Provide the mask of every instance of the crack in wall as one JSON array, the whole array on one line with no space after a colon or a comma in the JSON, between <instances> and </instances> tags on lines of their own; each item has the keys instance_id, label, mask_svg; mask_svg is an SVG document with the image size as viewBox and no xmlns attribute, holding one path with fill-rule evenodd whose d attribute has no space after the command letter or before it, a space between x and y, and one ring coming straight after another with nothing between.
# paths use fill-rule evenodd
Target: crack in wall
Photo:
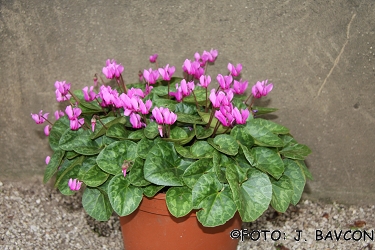
<instances>
[{"instance_id":1,"label":"crack in wall","mask_svg":"<svg viewBox=\"0 0 375 250\"><path fill-rule=\"evenodd\" d=\"M351 24L353 21L356 15L357 14L353 14L353 15L348 25L347 24L346 40L341 49L340 52L336 58L333 65L330 70L326 77L325 78L319 89L316 97L317 97L321 94L322 90L324 87L328 79L339 62L340 58L344 51L346 46L349 41L350 37L350 28Z\"/></svg>"}]
</instances>

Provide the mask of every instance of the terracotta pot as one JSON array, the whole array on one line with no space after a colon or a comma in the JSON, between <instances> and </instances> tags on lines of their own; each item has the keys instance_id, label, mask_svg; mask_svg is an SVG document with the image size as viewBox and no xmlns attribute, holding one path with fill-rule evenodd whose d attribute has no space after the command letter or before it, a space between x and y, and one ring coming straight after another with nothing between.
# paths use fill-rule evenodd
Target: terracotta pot
<instances>
[{"instance_id":1,"label":"terracotta pot","mask_svg":"<svg viewBox=\"0 0 375 250\"><path fill-rule=\"evenodd\" d=\"M208 249L223 250L235 250L238 244L238 240L234 240L230 238L230 231L234 229L241 229L242 222L238 213L224 225L216 227L204 227L198 222L195 212L192 212L186 216L179 218L173 217L168 211L165 200L165 194L159 194L152 198L144 197L138 209L129 216L120 217L120 221L123 237L125 250L193 250L200 249L204 250Z\"/></svg>"}]
</instances>

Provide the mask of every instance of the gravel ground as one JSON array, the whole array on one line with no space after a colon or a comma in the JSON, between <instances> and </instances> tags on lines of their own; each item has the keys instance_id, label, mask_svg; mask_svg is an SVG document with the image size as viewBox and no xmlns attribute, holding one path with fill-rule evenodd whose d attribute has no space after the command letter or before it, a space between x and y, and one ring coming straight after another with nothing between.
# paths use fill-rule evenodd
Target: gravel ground
<instances>
[{"instance_id":1,"label":"gravel ground","mask_svg":"<svg viewBox=\"0 0 375 250\"><path fill-rule=\"evenodd\" d=\"M118 217L113 215L108 222L96 222L85 214L80 202L81 197L79 193L74 196L67 197L60 194L55 190L38 182L31 184L15 182L0 182L0 249L123 249L122 239ZM242 233L248 232L252 238L246 237L239 244L238 250L251 249L277 249L281 250L294 249L375 249L375 206L347 206L339 204L325 204L303 200L299 205L290 207L285 214L280 214L270 209L254 223L244 223ZM293 240L297 235L296 230L302 230L302 236L300 241ZM260 235L254 230L269 230L270 232L261 231L260 240L254 240ZM342 233L337 242L334 229L338 235L341 229ZM332 240L329 234L331 230Z\"/></svg>"}]
</instances>

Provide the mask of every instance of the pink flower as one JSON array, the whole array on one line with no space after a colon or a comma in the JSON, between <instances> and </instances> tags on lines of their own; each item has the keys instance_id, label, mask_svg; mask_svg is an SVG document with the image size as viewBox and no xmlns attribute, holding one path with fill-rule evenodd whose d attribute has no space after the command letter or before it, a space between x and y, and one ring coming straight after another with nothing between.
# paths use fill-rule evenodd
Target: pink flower
<instances>
[{"instance_id":1,"label":"pink flower","mask_svg":"<svg viewBox=\"0 0 375 250\"><path fill-rule=\"evenodd\" d=\"M267 84L268 80L267 80L260 82L259 80L252 88L252 93L255 99L256 98L262 98L260 97L265 96L272 90L273 86L273 83Z\"/></svg>"},{"instance_id":2,"label":"pink flower","mask_svg":"<svg viewBox=\"0 0 375 250\"><path fill-rule=\"evenodd\" d=\"M152 114L155 120L158 124L162 124L164 123L164 119L162 114L162 110L164 109L163 107L157 108L159 107L155 107L152 111Z\"/></svg>"},{"instance_id":3,"label":"pink flower","mask_svg":"<svg viewBox=\"0 0 375 250\"><path fill-rule=\"evenodd\" d=\"M57 101L60 102L65 101L70 99L71 97L70 92L69 94L70 86L71 84L64 81L62 82L56 81L55 84L56 90L55 92Z\"/></svg>"},{"instance_id":4,"label":"pink flower","mask_svg":"<svg viewBox=\"0 0 375 250\"><path fill-rule=\"evenodd\" d=\"M216 95L216 91L215 89L211 89L211 92L209 98L214 108L219 108L221 104L222 100L225 96L225 93L223 91L219 91Z\"/></svg>"},{"instance_id":5,"label":"pink flower","mask_svg":"<svg viewBox=\"0 0 375 250\"><path fill-rule=\"evenodd\" d=\"M79 118L81 119L75 118L77 119L70 120L70 126L71 130L78 130L82 125L83 123L84 125L84 118Z\"/></svg>"},{"instance_id":6,"label":"pink flower","mask_svg":"<svg viewBox=\"0 0 375 250\"><path fill-rule=\"evenodd\" d=\"M72 120L77 119L78 117L81 113L82 112L80 108L76 107L74 108L73 109L71 105L70 105L66 107L65 112L71 121Z\"/></svg>"},{"instance_id":7,"label":"pink flower","mask_svg":"<svg viewBox=\"0 0 375 250\"><path fill-rule=\"evenodd\" d=\"M94 86L91 86L89 90L87 86L82 89L84 95L84 99L88 102L89 102L93 101L96 97L97 95L93 90Z\"/></svg>"},{"instance_id":8,"label":"pink flower","mask_svg":"<svg viewBox=\"0 0 375 250\"><path fill-rule=\"evenodd\" d=\"M65 115L66 114L62 111L60 110L56 110L58 111L55 111L54 116L55 114L55 120L57 120L61 117Z\"/></svg>"},{"instance_id":9,"label":"pink flower","mask_svg":"<svg viewBox=\"0 0 375 250\"><path fill-rule=\"evenodd\" d=\"M220 110L216 110L215 113L215 117L220 121L222 125L227 127L231 126L232 123L234 119L230 111L229 113L225 108L220 108Z\"/></svg>"},{"instance_id":10,"label":"pink flower","mask_svg":"<svg viewBox=\"0 0 375 250\"><path fill-rule=\"evenodd\" d=\"M169 95L175 97L178 102L181 102L183 99L182 89L180 88L179 87L177 83L176 86L176 91L174 92L170 92Z\"/></svg>"},{"instance_id":11,"label":"pink flower","mask_svg":"<svg viewBox=\"0 0 375 250\"><path fill-rule=\"evenodd\" d=\"M114 89L112 90L110 86L106 86L102 85L100 88L99 96L102 100L101 106L104 107L106 107L110 105L114 105L117 109L118 108L122 107L122 103L118 93L116 89Z\"/></svg>"},{"instance_id":12,"label":"pink flower","mask_svg":"<svg viewBox=\"0 0 375 250\"><path fill-rule=\"evenodd\" d=\"M33 114L31 113L32 120L33 119L36 123L37 124L41 124L45 122L48 117L49 113L45 113L43 116L43 112L42 110L38 113L40 114Z\"/></svg>"},{"instance_id":13,"label":"pink flower","mask_svg":"<svg viewBox=\"0 0 375 250\"><path fill-rule=\"evenodd\" d=\"M196 52L194 56L195 57L195 61L199 62L200 66L203 67L206 65L206 61L203 60L198 52Z\"/></svg>"},{"instance_id":14,"label":"pink flower","mask_svg":"<svg viewBox=\"0 0 375 250\"><path fill-rule=\"evenodd\" d=\"M218 55L218 51L216 50L211 49L211 51L210 52L204 51L202 54L202 59L203 61L207 61L211 62L211 63L215 61Z\"/></svg>"},{"instance_id":15,"label":"pink flower","mask_svg":"<svg viewBox=\"0 0 375 250\"><path fill-rule=\"evenodd\" d=\"M159 77L159 73L158 70L152 70L152 68L151 68L148 70L145 69L143 73L143 76L147 83L148 82L150 84L155 84Z\"/></svg>"},{"instance_id":16,"label":"pink flower","mask_svg":"<svg viewBox=\"0 0 375 250\"><path fill-rule=\"evenodd\" d=\"M167 124L171 125L176 122L177 118L177 116L176 114L172 112L167 108L159 107L161 108L155 107L152 111L152 113L157 123L161 125L163 124Z\"/></svg>"},{"instance_id":17,"label":"pink flower","mask_svg":"<svg viewBox=\"0 0 375 250\"><path fill-rule=\"evenodd\" d=\"M52 128L50 125L46 125L48 126L45 126L44 131L45 135L48 136L49 136L50 132Z\"/></svg>"},{"instance_id":18,"label":"pink flower","mask_svg":"<svg viewBox=\"0 0 375 250\"><path fill-rule=\"evenodd\" d=\"M170 125L171 125L176 122L177 118L177 115L174 113L168 110L170 109L166 108L165 109L164 108L162 112L164 119L164 123Z\"/></svg>"},{"instance_id":19,"label":"pink flower","mask_svg":"<svg viewBox=\"0 0 375 250\"><path fill-rule=\"evenodd\" d=\"M248 117L250 113L248 109L244 109L240 111L239 111L237 107L235 107L232 112L233 115L237 124L245 124Z\"/></svg>"},{"instance_id":20,"label":"pink flower","mask_svg":"<svg viewBox=\"0 0 375 250\"><path fill-rule=\"evenodd\" d=\"M172 76L173 75L175 71L175 67L174 66L170 67L169 68L169 64L168 64L164 67L166 68L159 68L158 70L163 79L163 80L168 81L170 81Z\"/></svg>"},{"instance_id":21,"label":"pink flower","mask_svg":"<svg viewBox=\"0 0 375 250\"><path fill-rule=\"evenodd\" d=\"M73 191L78 191L81 187L82 182L77 179L74 179L70 178L68 182L68 184L69 188Z\"/></svg>"},{"instance_id":22,"label":"pink flower","mask_svg":"<svg viewBox=\"0 0 375 250\"><path fill-rule=\"evenodd\" d=\"M158 54L154 54L149 57L149 60L151 63L155 63L158 57Z\"/></svg>"},{"instance_id":23,"label":"pink flower","mask_svg":"<svg viewBox=\"0 0 375 250\"><path fill-rule=\"evenodd\" d=\"M104 75L105 75L107 79L110 79L115 78L113 77L119 78L124 69L124 67L120 64L116 64L116 62L113 58L112 60L108 59L107 59L106 63L106 67L105 68L104 66L102 71Z\"/></svg>"},{"instance_id":24,"label":"pink flower","mask_svg":"<svg viewBox=\"0 0 375 250\"><path fill-rule=\"evenodd\" d=\"M246 90L248 86L248 81L242 81L242 79L239 81L234 80L233 89L234 93L237 94L243 94Z\"/></svg>"},{"instance_id":25,"label":"pink flower","mask_svg":"<svg viewBox=\"0 0 375 250\"><path fill-rule=\"evenodd\" d=\"M196 61L192 62L188 59L187 58L184 62L183 66L182 67L183 71L190 75L194 75L198 69L199 67L200 69L200 63Z\"/></svg>"},{"instance_id":26,"label":"pink flower","mask_svg":"<svg viewBox=\"0 0 375 250\"><path fill-rule=\"evenodd\" d=\"M96 122L95 116L93 116L91 120L91 124L92 132L96 131L95 130Z\"/></svg>"},{"instance_id":27,"label":"pink flower","mask_svg":"<svg viewBox=\"0 0 375 250\"><path fill-rule=\"evenodd\" d=\"M139 112L140 110L141 114L145 114L144 115L149 113L150 109L152 106L152 101L150 100L146 100L145 104L142 100L143 99L139 99Z\"/></svg>"},{"instance_id":28,"label":"pink flower","mask_svg":"<svg viewBox=\"0 0 375 250\"><path fill-rule=\"evenodd\" d=\"M217 79L218 83L219 81L220 87L224 90L225 90L229 89L231 84L233 80L233 77L231 75L225 76L224 76L220 74L218 74Z\"/></svg>"},{"instance_id":29,"label":"pink flower","mask_svg":"<svg viewBox=\"0 0 375 250\"><path fill-rule=\"evenodd\" d=\"M133 88L133 87L127 91L127 95L131 98L131 97L136 96L143 98L145 97L145 95L143 91L142 90L142 89L137 88Z\"/></svg>"},{"instance_id":30,"label":"pink flower","mask_svg":"<svg viewBox=\"0 0 375 250\"><path fill-rule=\"evenodd\" d=\"M135 128L142 128L140 127L145 126L145 124L141 122L141 116L138 114L132 113L130 116L130 121L134 129Z\"/></svg>"},{"instance_id":31,"label":"pink flower","mask_svg":"<svg viewBox=\"0 0 375 250\"><path fill-rule=\"evenodd\" d=\"M47 156L45 160L45 163L48 165L50 161L51 157L49 156Z\"/></svg>"},{"instance_id":32,"label":"pink flower","mask_svg":"<svg viewBox=\"0 0 375 250\"><path fill-rule=\"evenodd\" d=\"M199 78L200 82L198 85L202 87L207 88L211 81L211 77L208 75L203 75Z\"/></svg>"},{"instance_id":33,"label":"pink flower","mask_svg":"<svg viewBox=\"0 0 375 250\"><path fill-rule=\"evenodd\" d=\"M237 64L237 65L235 68L230 62L227 67L231 75L235 77L239 75L242 69L242 65L241 64Z\"/></svg>"}]
</instances>

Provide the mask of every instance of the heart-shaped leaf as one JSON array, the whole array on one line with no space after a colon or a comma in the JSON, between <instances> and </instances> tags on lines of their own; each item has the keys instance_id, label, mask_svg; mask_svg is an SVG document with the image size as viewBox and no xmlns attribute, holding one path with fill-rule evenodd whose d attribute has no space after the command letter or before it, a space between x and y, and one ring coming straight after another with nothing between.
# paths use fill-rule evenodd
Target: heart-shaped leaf
<instances>
[{"instance_id":1,"label":"heart-shaped leaf","mask_svg":"<svg viewBox=\"0 0 375 250\"><path fill-rule=\"evenodd\" d=\"M200 209L197 213L197 218L202 225L208 227L213 227L218 226L224 224L233 217L237 209L232 197L229 187L225 187L220 183L214 172L210 174L202 175L196 183L193 188L192 195L194 208Z\"/></svg>"},{"instance_id":2,"label":"heart-shaped leaf","mask_svg":"<svg viewBox=\"0 0 375 250\"><path fill-rule=\"evenodd\" d=\"M44 173L43 184L47 183L54 174L60 165L65 153L65 151L61 150L56 150L53 154L51 158L50 157L50 161L48 164Z\"/></svg>"},{"instance_id":3,"label":"heart-shaped leaf","mask_svg":"<svg viewBox=\"0 0 375 250\"><path fill-rule=\"evenodd\" d=\"M82 204L84 209L90 216L99 221L105 221L109 220L109 219L112 214L113 210L111 206L110 202L106 193L101 190L103 189L86 187L83 194L82 199Z\"/></svg>"},{"instance_id":4,"label":"heart-shaped leaf","mask_svg":"<svg viewBox=\"0 0 375 250\"><path fill-rule=\"evenodd\" d=\"M284 126L281 125L271 121L260 118L258 118L251 121L252 124L259 127L264 127L266 128L273 133L278 134L287 134L289 133L289 129Z\"/></svg>"},{"instance_id":5,"label":"heart-shaped leaf","mask_svg":"<svg viewBox=\"0 0 375 250\"><path fill-rule=\"evenodd\" d=\"M126 139L129 135L130 132L126 130L123 124L119 123L117 123L108 128L108 129L106 132L106 136L113 138L120 139Z\"/></svg>"},{"instance_id":6,"label":"heart-shaped leaf","mask_svg":"<svg viewBox=\"0 0 375 250\"><path fill-rule=\"evenodd\" d=\"M81 156L82 157L78 157L71 161L67 160L64 161L58 170L55 184L55 188L56 186L62 194L67 195L71 195L75 193L69 188L68 183L69 179L72 178L77 178L80 168L85 157Z\"/></svg>"},{"instance_id":7,"label":"heart-shaped leaf","mask_svg":"<svg viewBox=\"0 0 375 250\"><path fill-rule=\"evenodd\" d=\"M236 155L238 152L239 145L233 137L227 134L221 134L223 135L218 135L213 139L211 138L207 139L207 142L216 149L221 152L228 155Z\"/></svg>"},{"instance_id":8,"label":"heart-shaped leaf","mask_svg":"<svg viewBox=\"0 0 375 250\"><path fill-rule=\"evenodd\" d=\"M244 181L244 170L236 164L232 164L227 167L226 175L233 194L233 198L241 217L244 222L251 222L256 220L260 216L267 210L271 200L272 196L272 185L267 174L263 173L258 170L254 169L247 169L247 177Z\"/></svg>"},{"instance_id":9,"label":"heart-shaped leaf","mask_svg":"<svg viewBox=\"0 0 375 250\"><path fill-rule=\"evenodd\" d=\"M183 186L182 175L187 167L191 164L191 160L184 159L180 158L174 148L173 143L163 141L159 141L161 142L155 144L149 152L145 162L144 169L144 173L145 179L153 183L158 185L171 186Z\"/></svg>"},{"instance_id":10,"label":"heart-shaped leaf","mask_svg":"<svg viewBox=\"0 0 375 250\"><path fill-rule=\"evenodd\" d=\"M260 146L273 147L282 147L284 144L282 140L276 135L271 131L265 127L260 125L256 122L252 122L258 119L253 119L248 122L247 121L246 127L245 127L247 131L254 139L254 143Z\"/></svg>"},{"instance_id":11,"label":"heart-shaped leaf","mask_svg":"<svg viewBox=\"0 0 375 250\"><path fill-rule=\"evenodd\" d=\"M143 192L142 188L130 185L130 181L120 173L112 178L109 184L108 189L108 196L113 209L119 216L125 216L130 214L136 210L142 200Z\"/></svg>"},{"instance_id":12,"label":"heart-shaped leaf","mask_svg":"<svg viewBox=\"0 0 375 250\"><path fill-rule=\"evenodd\" d=\"M155 137L159 135L158 124L155 122L150 122L150 124L149 122L144 130L144 134L146 137L146 138L150 139L154 139Z\"/></svg>"},{"instance_id":13,"label":"heart-shaped leaf","mask_svg":"<svg viewBox=\"0 0 375 250\"><path fill-rule=\"evenodd\" d=\"M209 137L213 134L214 129L210 127L208 128L202 126L194 125L194 127L197 139L205 139Z\"/></svg>"},{"instance_id":14,"label":"heart-shaped leaf","mask_svg":"<svg viewBox=\"0 0 375 250\"><path fill-rule=\"evenodd\" d=\"M137 144L129 140L120 141L114 142L109 145L101 151L96 160L99 167L104 171L113 175L115 175L122 172L122 166L124 163L124 161L130 162L134 162L137 155Z\"/></svg>"},{"instance_id":15,"label":"heart-shaped leaf","mask_svg":"<svg viewBox=\"0 0 375 250\"><path fill-rule=\"evenodd\" d=\"M284 175L288 176L291 181L293 188L293 195L291 199L291 202L294 206L298 203L301 198L304 189L305 183L306 183L304 174L299 166L295 161L289 159L285 159L283 160L285 167Z\"/></svg>"},{"instance_id":16,"label":"heart-shaped leaf","mask_svg":"<svg viewBox=\"0 0 375 250\"><path fill-rule=\"evenodd\" d=\"M138 157L133 164L130 169L130 171L127 175L126 177L127 177L132 185L136 186L140 186L140 187L149 185L151 183L144 178L144 173L143 169L144 167L144 162L142 159Z\"/></svg>"},{"instance_id":17,"label":"heart-shaped leaf","mask_svg":"<svg viewBox=\"0 0 375 250\"><path fill-rule=\"evenodd\" d=\"M155 196L160 190L164 188L164 186L160 185L151 184L147 186L143 189L143 193L145 196L150 198Z\"/></svg>"},{"instance_id":18,"label":"heart-shaped leaf","mask_svg":"<svg viewBox=\"0 0 375 250\"><path fill-rule=\"evenodd\" d=\"M83 162L78 174L78 179L82 181L88 186L92 187L96 187L101 185L108 179L109 175L109 174L100 169L97 165L96 161L96 157L86 157L86 158Z\"/></svg>"},{"instance_id":19,"label":"heart-shaped leaf","mask_svg":"<svg viewBox=\"0 0 375 250\"><path fill-rule=\"evenodd\" d=\"M255 163L254 161L254 166L260 170L271 175L272 176L276 179L280 178L284 171L284 164L282 160L278 154L273 150L269 148L263 147L254 147L250 153L254 155Z\"/></svg>"},{"instance_id":20,"label":"heart-shaped leaf","mask_svg":"<svg viewBox=\"0 0 375 250\"><path fill-rule=\"evenodd\" d=\"M61 117L56 121L52 127L52 128L48 137L49 143L51 148L55 151L60 149L59 144L60 139L62 135L63 135L65 131L70 130L70 122L67 116L62 116L64 117Z\"/></svg>"},{"instance_id":21,"label":"heart-shaped leaf","mask_svg":"<svg viewBox=\"0 0 375 250\"><path fill-rule=\"evenodd\" d=\"M241 144L247 147L251 148L254 144L254 140L245 126L241 125L237 125L231 130L230 135Z\"/></svg>"},{"instance_id":22,"label":"heart-shaped leaf","mask_svg":"<svg viewBox=\"0 0 375 250\"><path fill-rule=\"evenodd\" d=\"M203 174L208 174L209 170L213 168L213 163L212 159L208 159L204 158L206 159L201 159L196 161L189 166L185 171L183 175L183 179L185 183L188 187L193 188L193 187L198 180Z\"/></svg>"},{"instance_id":23,"label":"heart-shaped leaf","mask_svg":"<svg viewBox=\"0 0 375 250\"><path fill-rule=\"evenodd\" d=\"M174 216L178 218L186 215L191 212L192 208L193 208L192 203L192 191L190 188L186 187L172 187L170 188L169 188L166 194L166 202L169 212Z\"/></svg>"},{"instance_id":24,"label":"heart-shaped leaf","mask_svg":"<svg viewBox=\"0 0 375 250\"><path fill-rule=\"evenodd\" d=\"M293 190L293 186L289 177L285 175L283 175L277 180L273 178L269 178L271 179L272 187L272 195L271 206L277 211L283 213L287 210L291 201L294 192Z\"/></svg>"}]
</instances>

